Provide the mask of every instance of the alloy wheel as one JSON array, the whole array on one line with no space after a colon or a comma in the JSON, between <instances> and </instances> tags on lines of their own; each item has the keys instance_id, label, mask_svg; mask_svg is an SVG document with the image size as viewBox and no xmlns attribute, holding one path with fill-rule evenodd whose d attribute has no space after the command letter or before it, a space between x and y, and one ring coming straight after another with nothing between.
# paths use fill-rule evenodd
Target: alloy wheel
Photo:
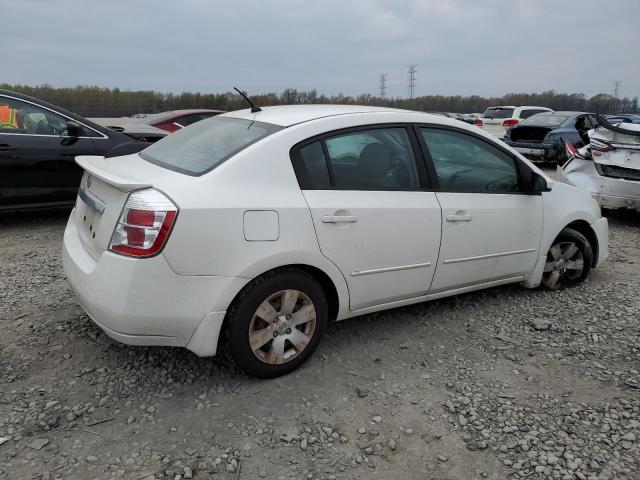
<instances>
[{"instance_id":1,"label":"alloy wheel","mask_svg":"<svg viewBox=\"0 0 640 480\"><path fill-rule=\"evenodd\" d=\"M562 287L579 279L585 267L583 252L575 242L568 241L556 243L552 246L548 252L543 275L542 282L548 289L557 289Z\"/></svg>"},{"instance_id":2,"label":"alloy wheel","mask_svg":"<svg viewBox=\"0 0 640 480\"><path fill-rule=\"evenodd\" d=\"M248 333L249 344L254 355L261 361L270 365L278 365L288 362L299 355L309 344L313 336L316 326L316 311L313 303L305 293L297 290L288 289L277 292L267 298L259 305L250 322Z\"/></svg>"}]
</instances>

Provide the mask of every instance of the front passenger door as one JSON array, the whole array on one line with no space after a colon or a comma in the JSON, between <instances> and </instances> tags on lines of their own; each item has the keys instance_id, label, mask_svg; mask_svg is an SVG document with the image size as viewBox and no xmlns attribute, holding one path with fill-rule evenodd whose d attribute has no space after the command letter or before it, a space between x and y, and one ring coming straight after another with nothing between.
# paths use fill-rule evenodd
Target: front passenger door
<instances>
[{"instance_id":1,"label":"front passenger door","mask_svg":"<svg viewBox=\"0 0 640 480\"><path fill-rule=\"evenodd\" d=\"M0 206L4 205L72 203L75 199L82 175L82 170L75 162L75 156L95 154L96 150L93 137L100 141L98 134L83 127L85 133L79 137L73 138L67 134L67 118L46 108L16 98L0 96L0 105L7 105L18 112L19 128L0 128Z\"/></svg>"},{"instance_id":2,"label":"front passenger door","mask_svg":"<svg viewBox=\"0 0 640 480\"><path fill-rule=\"evenodd\" d=\"M543 215L542 195L525 195L520 178L519 170L514 157L483 139L460 131L425 127L419 129L426 149L430 156L433 173L438 183L436 194L442 208L442 239L438 263L430 294L489 282L513 279L529 274L536 265L541 238Z\"/></svg>"}]
</instances>

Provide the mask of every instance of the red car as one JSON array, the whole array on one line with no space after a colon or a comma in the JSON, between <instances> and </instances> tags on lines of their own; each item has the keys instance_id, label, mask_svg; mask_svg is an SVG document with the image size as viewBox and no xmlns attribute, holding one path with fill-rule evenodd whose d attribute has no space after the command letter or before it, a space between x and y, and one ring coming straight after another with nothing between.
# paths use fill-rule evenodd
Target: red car
<instances>
[{"instance_id":1,"label":"red car","mask_svg":"<svg viewBox=\"0 0 640 480\"><path fill-rule=\"evenodd\" d=\"M146 116L141 119L141 122L169 132L174 132L180 129L204 119L223 113L225 112L221 110L199 109L190 109L186 110L178 110L163 112Z\"/></svg>"}]
</instances>

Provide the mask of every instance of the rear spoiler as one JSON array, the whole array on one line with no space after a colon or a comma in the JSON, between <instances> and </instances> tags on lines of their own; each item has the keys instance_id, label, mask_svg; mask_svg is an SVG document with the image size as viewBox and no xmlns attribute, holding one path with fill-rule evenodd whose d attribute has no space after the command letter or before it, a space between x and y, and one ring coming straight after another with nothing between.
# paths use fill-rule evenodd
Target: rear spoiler
<instances>
[{"instance_id":1,"label":"rear spoiler","mask_svg":"<svg viewBox=\"0 0 640 480\"><path fill-rule=\"evenodd\" d=\"M105 157L101 156L76 156L75 160L78 165L89 174L125 192L151 187L152 184L133 178L128 178L122 177L104 168L105 164Z\"/></svg>"},{"instance_id":2,"label":"rear spoiler","mask_svg":"<svg viewBox=\"0 0 640 480\"><path fill-rule=\"evenodd\" d=\"M640 130L633 130L620 127L612 124L604 117L599 114L595 114L598 122L598 126L601 126L608 130L626 135L632 136L636 136L640 137Z\"/></svg>"}]
</instances>

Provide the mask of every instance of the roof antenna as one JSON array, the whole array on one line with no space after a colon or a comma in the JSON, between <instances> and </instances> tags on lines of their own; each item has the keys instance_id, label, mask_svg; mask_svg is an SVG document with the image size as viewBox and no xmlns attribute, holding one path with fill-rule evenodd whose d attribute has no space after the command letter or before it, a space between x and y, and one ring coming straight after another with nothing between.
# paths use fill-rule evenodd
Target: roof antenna
<instances>
[{"instance_id":1,"label":"roof antenna","mask_svg":"<svg viewBox=\"0 0 640 480\"><path fill-rule=\"evenodd\" d=\"M236 90L251 106L251 113L256 113L262 111L262 109L254 104L243 92L236 87L234 85L234 90Z\"/></svg>"}]
</instances>

